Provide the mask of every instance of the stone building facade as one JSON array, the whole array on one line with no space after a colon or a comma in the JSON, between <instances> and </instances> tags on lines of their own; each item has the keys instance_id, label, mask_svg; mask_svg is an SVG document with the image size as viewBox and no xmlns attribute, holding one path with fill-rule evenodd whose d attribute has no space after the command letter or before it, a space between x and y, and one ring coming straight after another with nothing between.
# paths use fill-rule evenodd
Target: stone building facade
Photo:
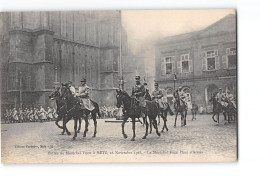
<instances>
[{"instance_id":1,"label":"stone building facade","mask_svg":"<svg viewBox=\"0 0 260 176\"><path fill-rule=\"evenodd\" d=\"M115 106L115 89L118 88L119 72L120 41L121 15L120 11L65 11L61 12L9 12L1 13L0 23L1 51L0 49L1 63L1 103L3 108L10 105L18 107L20 103L27 105L33 104L35 105L54 106L54 102L50 101L48 97L54 86L63 82L72 81L75 87L79 87L81 78L86 78L88 85L92 88L91 97L101 105L111 106ZM127 38L126 32L123 28L121 33L122 43L122 58L129 59L128 55ZM125 70L128 65L122 65L123 69L123 75L130 70Z\"/></svg>"},{"instance_id":2,"label":"stone building facade","mask_svg":"<svg viewBox=\"0 0 260 176\"><path fill-rule=\"evenodd\" d=\"M190 93L192 102L196 104L200 107L204 107L208 112L212 112L212 106L209 102L211 95L219 89L217 88L222 88L225 92L228 88L236 97L237 83L237 53L236 51L237 47L236 40L237 36L236 31L236 15L229 15L202 30L184 34L168 37L158 42L155 47L156 49L156 74L155 79L160 85L160 87L165 89L168 102L171 102L173 96L174 84L176 89L181 85L185 91ZM174 82L174 72L177 78Z\"/></svg>"}]
</instances>

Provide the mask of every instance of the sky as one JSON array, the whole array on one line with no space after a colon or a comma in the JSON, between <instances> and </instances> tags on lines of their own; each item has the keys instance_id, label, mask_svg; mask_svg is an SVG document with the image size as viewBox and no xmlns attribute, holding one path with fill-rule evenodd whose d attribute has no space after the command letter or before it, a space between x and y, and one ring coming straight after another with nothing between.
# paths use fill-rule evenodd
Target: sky
<instances>
[{"instance_id":1,"label":"sky","mask_svg":"<svg viewBox=\"0 0 260 176\"><path fill-rule=\"evenodd\" d=\"M195 31L200 30L214 23L225 16L229 14L235 14L234 10L227 9L223 10L122 10L122 24L127 32L128 39L128 43L133 53L136 54L147 48L152 48L150 45L157 41L161 38L174 35Z\"/></svg>"},{"instance_id":2,"label":"sky","mask_svg":"<svg viewBox=\"0 0 260 176\"><path fill-rule=\"evenodd\" d=\"M219 10L213 9L215 10L122 10L122 25L126 31L127 35L128 45L133 54L144 57L144 61L146 72L150 75L155 75L155 55L154 44L161 39L165 37L186 33L201 30L216 22L226 16L230 14L235 14L235 10L229 9L223 9Z\"/></svg>"}]
</instances>

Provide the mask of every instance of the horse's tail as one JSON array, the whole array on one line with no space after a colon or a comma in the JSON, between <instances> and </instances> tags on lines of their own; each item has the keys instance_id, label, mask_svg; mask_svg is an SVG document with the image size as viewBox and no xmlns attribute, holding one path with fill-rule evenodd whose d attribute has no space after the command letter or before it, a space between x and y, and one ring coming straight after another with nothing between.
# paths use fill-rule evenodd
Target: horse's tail
<instances>
[{"instance_id":1,"label":"horse's tail","mask_svg":"<svg viewBox=\"0 0 260 176\"><path fill-rule=\"evenodd\" d=\"M100 109L98 103L97 103L92 100L91 101L93 104L96 110L99 117L100 118L101 118Z\"/></svg>"}]
</instances>

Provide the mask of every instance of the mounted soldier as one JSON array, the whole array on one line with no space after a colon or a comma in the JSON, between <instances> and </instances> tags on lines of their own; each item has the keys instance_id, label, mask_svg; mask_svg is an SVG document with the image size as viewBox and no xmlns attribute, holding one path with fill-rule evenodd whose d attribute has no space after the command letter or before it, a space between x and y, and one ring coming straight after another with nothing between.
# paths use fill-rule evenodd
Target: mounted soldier
<instances>
[{"instance_id":1,"label":"mounted soldier","mask_svg":"<svg viewBox=\"0 0 260 176\"><path fill-rule=\"evenodd\" d=\"M144 94L145 100L147 100L151 101L151 99L152 101L151 96L149 92L149 89L146 82L144 82L145 92L145 96Z\"/></svg>"},{"instance_id":2,"label":"mounted soldier","mask_svg":"<svg viewBox=\"0 0 260 176\"><path fill-rule=\"evenodd\" d=\"M80 98L81 102L81 109L86 109L90 111L94 110L95 108L93 104L90 100L89 93L90 95L90 89L86 84L86 79L84 78L79 82L81 82L81 86L79 86L79 92L75 95Z\"/></svg>"},{"instance_id":3,"label":"mounted soldier","mask_svg":"<svg viewBox=\"0 0 260 176\"><path fill-rule=\"evenodd\" d=\"M222 106L226 107L228 104L224 101L225 99L225 94L223 92L222 88L219 88L219 92L217 93L215 99L216 97L217 102L221 104Z\"/></svg>"},{"instance_id":4,"label":"mounted soldier","mask_svg":"<svg viewBox=\"0 0 260 176\"><path fill-rule=\"evenodd\" d=\"M135 97L138 102L138 105L141 107L145 107L146 103L145 105L145 99L144 97L145 93L145 89L144 84L143 86L140 82L140 76L136 76L135 78L136 80L136 84L132 89L132 96Z\"/></svg>"},{"instance_id":5,"label":"mounted soldier","mask_svg":"<svg viewBox=\"0 0 260 176\"><path fill-rule=\"evenodd\" d=\"M234 95L230 93L230 90L227 90L226 97L229 102L231 102L232 106L233 104L234 109L236 109L236 105Z\"/></svg>"},{"instance_id":6,"label":"mounted soldier","mask_svg":"<svg viewBox=\"0 0 260 176\"><path fill-rule=\"evenodd\" d=\"M159 88L159 84L157 83L154 84L155 89L152 93L152 99L156 101L158 104L160 109L163 110L164 110L165 106L166 108L165 102L164 104L162 97L163 99L163 91Z\"/></svg>"},{"instance_id":7,"label":"mounted soldier","mask_svg":"<svg viewBox=\"0 0 260 176\"><path fill-rule=\"evenodd\" d=\"M68 84L68 86L71 92L75 97L76 95L76 90L74 86L72 85L72 81L69 81Z\"/></svg>"},{"instance_id":8,"label":"mounted soldier","mask_svg":"<svg viewBox=\"0 0 260 176\"><path fill-rule=\"evenodd\" d=\"M182 104L186 105L187 107L185 92L182 91L182 87L180 86L175 92L175 96L178 96L179 100L179 103ZM174 104L175 106L177 102L176 101L176 97L174 97Z\"/></svg>"}]
</instances>

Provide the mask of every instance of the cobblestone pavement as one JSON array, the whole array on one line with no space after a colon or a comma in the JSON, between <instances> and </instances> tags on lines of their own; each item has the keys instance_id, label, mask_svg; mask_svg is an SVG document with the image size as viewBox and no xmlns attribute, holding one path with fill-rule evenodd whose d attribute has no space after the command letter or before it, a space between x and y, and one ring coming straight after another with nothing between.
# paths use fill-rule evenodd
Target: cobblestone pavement
<instances>
[{"instance_id":1,"label":"cobblestone pavement","mask_svg":"<svg viewBox=\"0 0 260 176\"><path fill-rule=\"evenodd\" d=\"M145 132L145 128L140 123L136 122L136 141L130 141L132 134L132 123L126 123L125 127L125 131L128 135L128 139L124 139L121 132L121 123L106 123L104 119L98 119L97 138L92 138L94 126L92 119L90 122L89 131L86 138L82 138L85 123L83 120L82 125L82 130L75 141L72 140L72 136L60 135L62 130L57 128L54 122L34 123L2 124L1 128L2 142L2 162L7 163L56 163L93 162L97 161L104 162L118 162L122 161L135 162L156 162L160 161L189 162L197 161L201 162L210 161L236 161L237 155L237 127L235 122L228 124L223 120L223 116L220 117L220 124L218 125L212 120L211 115L198 115L196 121L191 121L191 115L187 115L187 127L180 127L180 118L178 118L176 128L173 127L174 119L172 115L168 117L168 125L169 131L162 133L160 137L156 136L154 128L153 133L148 135L147 139L141 139ZM73 121L68 122L68 129L73 133ZM159 127L160 131L162 127L162 119Z\"/></svg>"}]
</instances>

